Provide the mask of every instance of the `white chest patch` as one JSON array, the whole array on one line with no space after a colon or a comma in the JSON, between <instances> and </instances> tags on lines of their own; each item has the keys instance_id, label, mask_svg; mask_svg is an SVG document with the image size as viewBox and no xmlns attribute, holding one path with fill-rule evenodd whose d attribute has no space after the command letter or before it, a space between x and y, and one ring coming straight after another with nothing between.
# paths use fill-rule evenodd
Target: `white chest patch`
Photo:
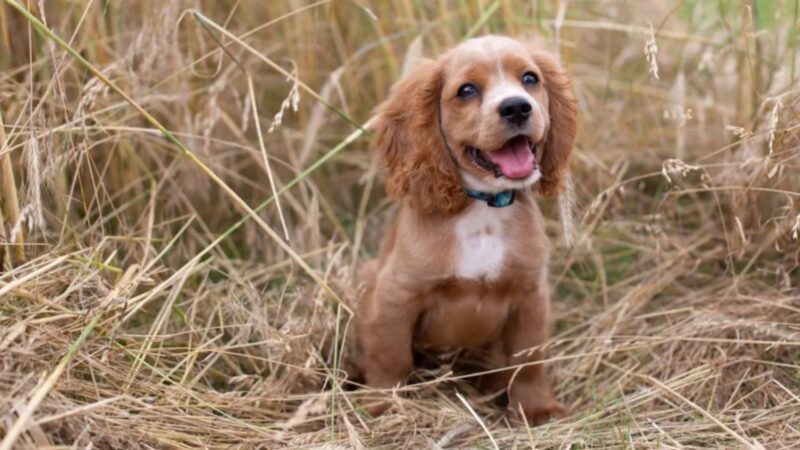
<instances>
[{"instance_id":1,"label":"white chest patch","mask_svg":"<svg viewBox=\"0 0 800 450\"><path fill-rule=\"evenodd\" d=\"M506 249L506 245L504 241L503 218L507 213L501 208L491 208L482 202L471 207L469 211L455 224L455 232L459 246L456 265L456 277L469 279L484 278L490 281L499 277Z\"/></svg>"}]
</instances>

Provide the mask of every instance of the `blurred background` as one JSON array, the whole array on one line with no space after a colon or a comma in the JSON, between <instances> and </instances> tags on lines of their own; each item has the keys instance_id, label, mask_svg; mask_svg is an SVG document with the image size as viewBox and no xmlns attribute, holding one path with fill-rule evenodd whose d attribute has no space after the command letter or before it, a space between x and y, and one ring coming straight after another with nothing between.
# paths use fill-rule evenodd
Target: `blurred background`
<instances>
[{"instance_id":1,"label":"blurred background","mask_svg":"<svg viewBox=\"0 0 800 450\"><path fill-rule=\"evenodd\" d=\"M0 5L0 196L2 201L0 295L0 434L21 448L43 446L118 448L309 448L542 447L546 448L677 447L789 448L800 442L800 268L799 12L797 0L595 0L201 1L7 0ZM508 425L499 408L477 393L467 377L443 369L418 373L387 415L371 419L356 404L367 393L340 389L339 348L352 309L354 268L374 254L396 209L384 194L379 167L367 151L370 133L362 127L406 66L421 57L433 57L467 38L489 32L536 40L560 56L573 78L580 109L579 136L572 163L572 191L560 201L541 199L553 243L554 337L548 349L560 399L571 407L572 416L533 431ZM455 392L464 392L471 409L456 400ZM59 44L36 21L63 40Z\"/></svg>"}]
</instances>

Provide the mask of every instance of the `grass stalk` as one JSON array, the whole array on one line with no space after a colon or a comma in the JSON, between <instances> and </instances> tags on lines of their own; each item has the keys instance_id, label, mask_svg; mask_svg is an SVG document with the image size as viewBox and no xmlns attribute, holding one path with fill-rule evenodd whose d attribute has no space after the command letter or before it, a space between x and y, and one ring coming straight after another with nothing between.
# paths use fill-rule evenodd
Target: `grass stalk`
<instances>
[{"instance_id":1,"label":"grass stalk","mask_svg":"<svg viewBox=\"0 0 800 450\"><path fill-rule=\"evenodd\" d=\"M256 130L259 146L270 186L272 192L275 199L276 207L283 230L285 241L289 243L290 239L282 208L279 200L272 170L271 169L269 158L267 154L262 131L252 76L233 54L229 52L225 46L214 34L208 27L205 21L197 19L198 21L220 47L244 73L247 79L248 95L251 107L253 120Z\"/></svg>"},{"instance_id":2,"label":"grass stalk","mask_svg":"<svg viewBox=\"0 0 800 450\"><path fill-rule=\"evenodd\" d=\"M2 115L2 111L0 111L0 203L4 206L9 224L17 229L14 243L8 242L3 238L3 245L13 247L13 259L16 264L20 264L26 261L25 249L24 228L20 223L20 209L13 167L10 153L6 148L8 142L6 136L5 127ZM5 236L5 229L3 233Z\"/></svg>"}]
</instances>

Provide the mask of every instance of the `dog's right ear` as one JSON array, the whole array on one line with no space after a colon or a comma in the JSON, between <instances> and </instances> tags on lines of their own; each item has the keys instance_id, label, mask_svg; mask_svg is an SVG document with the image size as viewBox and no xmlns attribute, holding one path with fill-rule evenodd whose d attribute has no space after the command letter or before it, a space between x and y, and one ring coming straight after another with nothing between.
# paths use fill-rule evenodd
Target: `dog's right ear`
<instances>
[{"instance_id":1,"label":"dog's right ear","mask_svg":"<svg viewBox=\"0 0 800 450\"><path fill-rule=\"evenodd\" d=\"M541 166L543 178L540 183L540 192L545 195L552 195L558 193L561 187L565 173L568 169L570 157L573 150L577 131L577 121L578 109L570 78L553 54L538 47L533 47L532 54L534 60L542 72L544 86L547 92L548 104L549 125L543 148Z\"/></svg>"},{"instance_id":2,"label":"dog's right ear","mask_svg":"<svg viewBox=\"0 0 800 450\"><path fill-rule=\"evenodd\" d=\"M411 207L427 213L441 212L450 213L460 210L466 203L466 197L461 188L457 169L449 153L439 128L439 105L444 76L440 61L423 60L393 86L388 99L379 106L372 149L380 154L383 160L386 190L395 199L408 199Z\"/></svg>"}]
</instances>

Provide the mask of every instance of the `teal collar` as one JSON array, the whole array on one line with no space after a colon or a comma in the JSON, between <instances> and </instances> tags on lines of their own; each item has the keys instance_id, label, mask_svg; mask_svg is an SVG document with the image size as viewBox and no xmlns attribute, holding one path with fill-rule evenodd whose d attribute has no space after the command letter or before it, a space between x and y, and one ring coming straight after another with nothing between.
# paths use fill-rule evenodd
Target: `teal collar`
<instances>
[{"instance_id":1,"label":"teal collar","mask_svg":"<svg viewBox=\"0 0 800 450\"><path fill-rule=\"evenodd\" d=\"M499 208L509 206L514 202L515 196L515 191L513 190L502 191L496 194L477 191L468 189L464 189L464 191L469 197L486 202L491 207L495 207Z\"/></svg>"}]
</instances>

